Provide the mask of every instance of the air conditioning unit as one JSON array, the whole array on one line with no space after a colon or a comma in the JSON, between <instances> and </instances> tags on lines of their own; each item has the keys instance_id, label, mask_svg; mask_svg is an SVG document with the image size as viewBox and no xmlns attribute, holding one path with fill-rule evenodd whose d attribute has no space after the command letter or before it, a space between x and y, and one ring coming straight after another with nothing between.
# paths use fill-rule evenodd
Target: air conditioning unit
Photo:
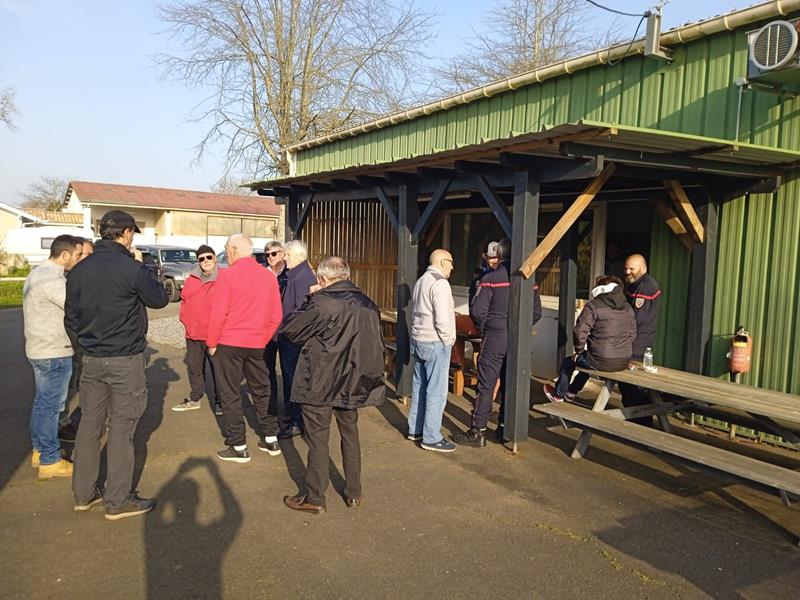
<instances>
[{"instance_id":1,"label":"air conditioning unit","mask_svg":"<svg viewBox=\"0 0 800 600\"><path fill-rule=\"evenodd\" d=\"M797 31L800 26L800 18L791 21L779 20L771 22L759 29L748 33L748 73L747 77L750 82L778 86L800 83L800 36Z\"/></svg>"}]
</instances>

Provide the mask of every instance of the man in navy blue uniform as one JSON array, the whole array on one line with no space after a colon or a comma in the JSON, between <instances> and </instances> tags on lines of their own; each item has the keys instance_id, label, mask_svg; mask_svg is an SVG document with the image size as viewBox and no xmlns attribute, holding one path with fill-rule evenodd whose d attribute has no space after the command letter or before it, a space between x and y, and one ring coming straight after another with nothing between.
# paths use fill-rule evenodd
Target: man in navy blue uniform
<instances>
[{"instance_id":1,"label":"man in navy blue uniform","mask_svg":"<svg viewBox=\"0 0 800 600\"><path fill-rule=\"evenodd\" d=\"M656 280L648 274L647 262L641 254L633 254L627 258L624 266L625 274L625 294L634 312L637 328L637 335L633 342L632 360L641 362L646 348L653 348L655 344L655 338L660 304L661 290ZM635 385L619 383L623 406L627 407L643 405L650 402L646 391ZM639 424L652 425L653 421L652 416L630 420Z\"/></svg>"},{"instance_id":2,"label":"man in navy blue uniform","mask_svg":"<svg viewBox=\"0 0 800 600\"><path fill-rule=\"evenodd\" d=\"M477 447L484 447L487 424L491 415L493 394L497 380L500 379L499 398L500 406L497 432L498 440L502 440L506 374L506 357L508 346L508 318L510 298L510 267L511 245L510 240L504 239L499 242L497 249L500 262L496 269L485 274L480 280L476 294L470 306L470 314L477 328L481 331L482 341L478 361L478 380L477 395L473 411L471 426L466 432L455 434L452 439L455 443ZM541 301L537 286L534 283L534 300L533 325L539 321L542 314Z\"/></svg>"}]
</instances>

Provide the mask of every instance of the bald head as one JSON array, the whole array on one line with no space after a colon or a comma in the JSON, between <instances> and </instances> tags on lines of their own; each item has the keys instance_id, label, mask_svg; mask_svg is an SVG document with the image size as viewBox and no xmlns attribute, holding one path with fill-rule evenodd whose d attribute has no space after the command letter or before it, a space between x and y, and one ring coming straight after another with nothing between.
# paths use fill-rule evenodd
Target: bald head
<instances>
[{"instance_id":1,"label":"bald head","mask_svg":"<svg viewBox=\"0 0 800 600\"><path fill-rule=\"evenodd\" d=\"M233 265L239 259L251 256L253 251L253 244L250 237L245 233L236 233L231 235L225 245L225 249L229 265Z\"/></svg>"},{"instance_id":2,"label":"bald head","mask_svg":"<svg viewBox=\"0 0 800 600\"><path fill-rule=\"evenodd\" d=\"M452 255L447 250L441 249L436 249L431 253L429 262L430 266L435 268L443 274L447 278L449 278L454 266Z\"/></svg>"},{"instance_id":3,"label":"bald head","mask_svg":"<svg viewBox=\"0 0 800 600\"><path fill-rule=\"evenodd\" d=\"M624 268L626 281L630 284L637 281L647 273L647 263L644 257L640 254L633 254L627 257Z\"/></svg>"}]
</instances>

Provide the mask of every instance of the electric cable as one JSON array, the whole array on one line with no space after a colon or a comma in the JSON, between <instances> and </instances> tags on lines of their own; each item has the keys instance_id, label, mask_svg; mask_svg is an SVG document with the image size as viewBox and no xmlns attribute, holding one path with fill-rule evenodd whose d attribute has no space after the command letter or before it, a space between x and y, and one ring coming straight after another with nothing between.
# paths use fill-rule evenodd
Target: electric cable
<instances>
[{"instance_id":1,"label":"electric cable","mask_svg":"<svg viewBox=\"0 0 800 600\"><path fill-rule=\"evenodd\" d=\"M594 0L585 0L589 3L593 5L598 8L605 10L609 12L624 16L636 17L640 17L647 16L647 13L630 13L607 7Z\"/></svg>"},{"instance_id":2,"label":"electric cable","mask_svg":"<svg viewBox=\"0 0 800 600\"><path fill-rule=\"evenodd\" d=\"M635 41L642 23L643 23L647 15L642 15L640 19L636 29L627 47L617 60L613 61L609 60L607 64L609 66L614 66L620 63L630 50ZM610 47L608 53L610 58L611 49Z\"/></svg>"}]
</instances>

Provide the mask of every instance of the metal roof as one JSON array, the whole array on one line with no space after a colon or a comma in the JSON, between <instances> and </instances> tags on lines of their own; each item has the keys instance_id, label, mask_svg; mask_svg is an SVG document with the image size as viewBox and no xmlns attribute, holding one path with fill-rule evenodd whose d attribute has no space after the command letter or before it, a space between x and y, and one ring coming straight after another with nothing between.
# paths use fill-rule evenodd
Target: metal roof
<instances>
[{"instance_id":1,"label":"metal roof","mask_svg":"<svg viewBox=\"0 0 800 600\"><path fill-rule=\"evenodd\" d=\"M800 151L781 149L742 142L734 144L730 140L587 120L544 128L540 132L515 136L428 155L386 163L356 166L337 170L249 183L251 189L268 189L283 186L308 184L314 182L326 183L338 179L351 179L357 176L381 174L389 169L393 172L413 171L421 167L451 167L458 160L496 161L500 153L509 152L554 158L564 156L566 147L562 144L577 143L593 147L600 155L604 151L628 151L624 158L612 158L616 162L663 167L684 171L707 171L702 166L708 161L731 166L729 175L737 175L737 165L752 167L765 167L764 177L769 175L769 170L784 170L800 166ZM676 159L693 159L678 165Z\"/></svg>"}]
</instances>

